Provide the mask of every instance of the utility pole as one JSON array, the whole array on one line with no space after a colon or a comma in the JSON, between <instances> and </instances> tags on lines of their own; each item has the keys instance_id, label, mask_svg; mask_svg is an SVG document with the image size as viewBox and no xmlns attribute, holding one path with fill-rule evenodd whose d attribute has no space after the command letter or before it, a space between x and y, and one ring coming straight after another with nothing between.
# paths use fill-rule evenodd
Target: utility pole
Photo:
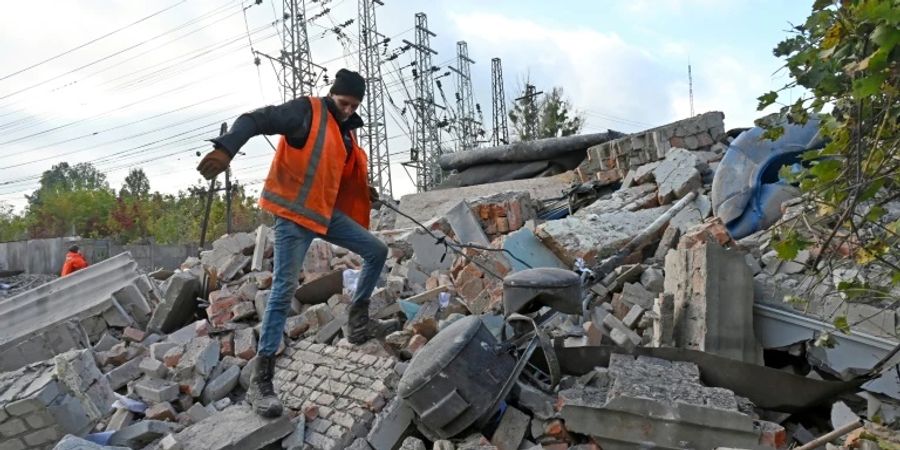
<instances>
[{"instance_id":1,"label":"utility pole","mask_svg":"<svg viewBox=\"0 0 900 450\"><path fill-rule=\"evenodd\" d=\"M225 173L225 189L226 211L226 234L232 234L232 193L231 174L231 170L228 166Z\"/></svg>"},{"instance_id":2,"label":"utility pole","mask_svg":"<svg viewBox=\"0 0 900 450\"><path fill-rule=\"evenodd\" d=\"M366 82L366 93L363 113L366 125L361 129L361 139L369 153L369 183L377 189L381 197L392 198L392 187L390 165L390 159L384 103L384 85L382 81L379 44L386 42L385 38L377 32L375 5L384 6L380 0L358 0L359 14L360 57L359 64L360 73Z\"/></svg>"},{"instance_id":3,"label":"utility pole","mask_svg":"<svg viewBox=\"0 0 900 450\"><path fill-rule=\"evenodd\" d=\"M475 147L476 137L474 98L472 86L471 73L470 65L475 62L468 56L467 44L464 40L457 42L457 67L450 67L457 75L457 100L459 115L459 147L464 151Z\"/></svg>"},{"instance_id":4,"label":"utility pole","mask_svg":"<svg viewBox=\"0 0 900 450\"><path fill-rule=\"evenodd\" d=\"M417 168L416 186L419 191L429 190L441 182L442 178L438 160L441 150L438 126L435 112L433 72L437 69L432 65L432 55L438 55L436 51L430 48L430 38L437 35L428 29L426 14L418 12L415 16L416 24L416 30L415 43L404 40L403 42L416 50L416 64L414 69L415 87L416 98L411 101L416 112L416 117L410 166Z\"/></svg>"},{"instance_id":5,"label":"utility pole","mask_svg":"<svg viewBox=\"0 0 900 450\"><path fill-rule=\"evenodd\" d=\"M496 146L509 143L509 134L504 89L504 83L502 71L501 58L494 58L491 60L492 66L492 86L493 134L493 145Z\"/></svg>"},{"instance_id":6,"label":"utility pole","mask_svg":"<svg viewBox=\"0 0 900 450\"><path fill-rule=\"evenodd\" d=\"M693 88L692 77L692 71L690 61L688 67L689 90L690 108L690 116L692 117L695 115L694 104Z\"/></svg>"},{"instance_id":7,"label":"utility pole","mask_svg":"<svg viewBox=\"0 0 900 450\"><path fill-rule=\"evenodd\" d=\"M216 177L213 177L210 181L209 187L206 193L206 199L203 220L201 225L201 229L199 249L201 252L204 248L206 243L206 237L212 204L216 191L218 191ZM220 136L224 135L227 131L227 123L223 122L220 126ZM230 171L226 171L226 183L229 183L229 175ZM229 221L228 226L230 234L230 207L229 210Z\"/></svg>"}]
</instances>

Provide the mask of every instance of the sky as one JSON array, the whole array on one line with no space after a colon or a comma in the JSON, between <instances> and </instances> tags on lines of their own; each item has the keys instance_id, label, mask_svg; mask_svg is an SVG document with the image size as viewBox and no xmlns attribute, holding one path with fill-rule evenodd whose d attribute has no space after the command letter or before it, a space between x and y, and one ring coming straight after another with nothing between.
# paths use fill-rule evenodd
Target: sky
<instances>
[{"instance_id":1,"label":"sky","mask_svg":"<svg viewBox=\"0 0 900 450\"><path fill-rule=\"evenodd\" d=\"M48 6L39 2L12 2L0 17L0 166L0 202L22 211L42 172L61 162L90 162L106 174L111 186L118 189L130 169L142 167L149 177L152 190L173 194L201 181L195 169L201 155L212 148L205 140L217 135L221 121L230 124L240 113L283 101L278 72L264 56L256 66L253 50L277 57L281 44L282 0L175 0L147 2L101 0L68 0ZM635 132L691 116L687 65L692 67L694 112L724 111L726 128L750 126L762 113L756 111L757 96L785 85L787 78L771 49L810 13L811 0L629 0L625 1L453 0L386 0L377 9L378 31L391 39L384 51L397 53L405 40L414 41L414 13L426 12L439 75L456 65L457 41L467 41L475 101L482 109L485 129L491 131L491 58L501 57L507 101L520 96L526 77L541 91L559 86L586 122L584 132L614 131ZM313 61L333 75L340 67L358 69L358 23L348 25L344 39L329 30L358 16L358 0L307 0L308 33ZM389 97L386 104L393 196L414 192L414 172L400 164L409 160L411 111L403 111L404 100L412 96L412 50L381 66ZM232 162L233 176L257 194L274 152L264 137L255 137ZM443 89L453 108L456 80L452 74L441 78ZM322 81L315 95L325 95L328 85Z\"/></svg>"}]
</instances>

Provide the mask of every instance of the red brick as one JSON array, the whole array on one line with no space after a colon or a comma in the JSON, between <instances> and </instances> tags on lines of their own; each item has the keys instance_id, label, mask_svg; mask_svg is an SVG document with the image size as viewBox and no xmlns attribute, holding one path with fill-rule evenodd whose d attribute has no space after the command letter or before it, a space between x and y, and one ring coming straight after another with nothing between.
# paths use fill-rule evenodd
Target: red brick
<instances>
[{"instance_id":1,"label":"red brick","mask_svg":"<svg viewBox=\"0 0 900 450\"><path fill-rule=\"evenodd\" d=\"M181 346L173 348L166 352L163 358L163 362L167 367L172 368L176 367L182 356L185 349Z\"/></svg>"},{"instance_id":2,"label":"red brick","mask_svg":"<svg viewBox=\"0 0 900 450\"><path fill-rule=\"evenodd\" d=\"M482 278L474 278L462 285L458 288L458 292L460 296L467 300L471 300L476 298L484 288L484 284Z\"/></svg>"},{"instance_id":3,"label":"red brick","mask_svg":"<svg viewBox=\"0 0 900 450\"><path fill-rule=\"evenodd\" d=\"M475 264L469 262L462 270L459 274L457 278L458 284L464 284L470 280L476 278L481 278L484 276L484 272Z\"/></svg>"},{"instance_id":4,"label":"red brick","mask_svg":"<svg viewBox=\"0 0 900 450\"><path fill-rule=\"evenodd\" d=\"M195 331L198 337L201 336L209 336L209 322L205 320L200 320L194 323Z\"/></svg>"},{"instance_id":5,"label":"red brick","mask_svg":"<svg viewBox=\"0 0 900 450\"><path fill-rule=\"evenodd\" d=\"M509 231L515 231L521 228L524 224L523 216L520 202L516 199L512 199L507 201L507 222Z\"/></svg>"},{"instance_id":6,"label":"red brick","mask_svg":"<svg viewBox=\"0 0 900 450\"><path fill-rule=\"evenodd\" d=\"M410 354L414 354L422 348L429 340L423 336L419 334L415 334L410 340L406 348Z\"/></svg>"},{"instance_id":7,"label":"red brick","mask_svg":"<svg viewBox=\"0 0 900 450\"><path fill-rule=\"evenodd\" d=\"M496 229L498 233L502 234L509 233L510 229L508 221L506 217L497 217L494 221Z\"/></svg>"},{"instance_id":8,"label":"red brick","mask_svg":"<svg viewBox=\"0 0 900 450\"><path fill-rule=\"evenodd\" d=\"M426 290L430 290L434 289L438 287L440 282L439 278L434 276L430 276L426 281L425 286Z\"/></svg>"},{"instance_id":9,"label":"red brick","mask_svg":"<svg viewBox=\"0 0 900 450\"><path fill-rule=\"evenodd\" d=\"M679 137L673 137L669 139L669 143L671 147L676 148L685 148L685 143L683 138Z\"/></svg>"},{"instance_id":10,"label":"red brick","mask_svg":"<svg viewBox=\"0 0 900 450\"><path fill-rule=\"evenodd\" d=\"M221 351L221 356L234 356L234 344L233 335L229 333L229 334L224 335L219 338Z\"/></svg>"},{"instance_id":11,"label":"red brick","mask_svg":"<svg viewBox=\"0 0 900 450\"><path fill-rule=\"evenodd\" d=\"M559 419L553 419L546 422L544 428L544 435L549 436L561 441L572 442L572 438L565 426L564 422Z\"/></svg>"},{"instance_id":12,"label":"red brick","mask_svg":"<svg viewBox=\"0 0 900 450\"><path fill-rule=\"evenodd\" d=\"M222 327L232 319L233 315L231 311L228 311L217 314L219 315L210 316L209 320L212 325L218 327Z\"/></svg>"},{"instance_id":13,"label":"red brick","mask_svg":"<svg viewBox=\"0 0 900 450\"><path fill-rule=\"evenodd\" d=\"M207 309L207 314L210 316L216 315L224 311L230 311L232 307L240 302L240 298L236 296L229 296L227 297L220 297L216 302L211 302L209 307Z\"/></svg>"},{"instance_id":14,"label":"red brick","mask_svg":"<svg viewBox=\"0 0 900 450\"><path fill-rule=\"evenodd\" d=\"M490 209L489 205L488 205L483 204L478 206L478 215L482 220L486 221L490 219Z\"/></svg>"},{"instance_id":15,"label":"red brick","mask_svg":"<svg viewBox=\"0 0 900 450\"><path fill-rule=\"evenodd\" d=\"M788 442L785 428L776 423L764 421L760 421L756 423L760 426L760 435L759 444L763 446L778 449L782 449L787 448L787 444Z\"/></svg>"},{"instance_id":16,"label":"red brick","mask_svg":"<svg viewBox=\"0 0 900 450\"><path fill-rule=\"evenodd\" d=\"M319 413L318 406L312 403L307 403L303 408L302 412L307 422L311 422L318 418Z\"/></svg>"},{"instance_id":17,"label":"red brick","mask_svg":"<svg viewBox=\"0 0 900 450\"><path fill-rule=\"evenodd\" d=\"M152 420L162 420L175 421L177 417L176 411L169 402L161 402L163 403L158 403L151 406L145 411L145 418Z\"/></svg>"},{"instance_id":18,"label":"red brick","mask_svg":"<svg viewBox=\"0 0 900 450\"><path fill-rule=\"evenodd\" d=\"M123 339L129 342L142 342L145 338L145 333L138 329L129 326L124 329L123 334Z\"/></svg>"},{"instance_id":19,"label":"red brick","mask_svg":"<svg viewBox=\"0 0 900 450\"><path fill-rule=\"evenodd\" d=\"M305 333L309 328L309 324L304 315L300 315L298 316L293 316L288 318L286 322L285 331L291 339L296 339Z\"/></svg>"},{"instance_id":20,"label":"red brick","mask_svg":"<svg viewBox=\"0 0 900 450\"><path fill-rule=\"evenodd\" d=\"M105 351L107 363L117 366L121 365L128 361L128 352L126 347L126 343L122 342L113 346L111 349L106 352Z\"/></svg>"}]
</instances>

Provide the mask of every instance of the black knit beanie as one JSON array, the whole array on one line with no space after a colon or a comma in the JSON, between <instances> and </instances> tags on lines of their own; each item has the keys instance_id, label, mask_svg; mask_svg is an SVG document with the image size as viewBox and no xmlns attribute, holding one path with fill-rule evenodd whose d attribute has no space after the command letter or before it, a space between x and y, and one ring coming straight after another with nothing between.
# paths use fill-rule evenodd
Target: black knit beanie
<instances>
[{"instance_id":1,"label":"black knit beanie","mask_svg":"<svg viewBox=\"0 0 900 450\"><path fill-rule=\"evenodd\" d=\"M340 69L336 74L333 86L331 88L330 93L337 95L347 95L352 96L360 100L362 100L365 94L365 82L359 73L344 69Z\"/></svg>"}]
</instances>

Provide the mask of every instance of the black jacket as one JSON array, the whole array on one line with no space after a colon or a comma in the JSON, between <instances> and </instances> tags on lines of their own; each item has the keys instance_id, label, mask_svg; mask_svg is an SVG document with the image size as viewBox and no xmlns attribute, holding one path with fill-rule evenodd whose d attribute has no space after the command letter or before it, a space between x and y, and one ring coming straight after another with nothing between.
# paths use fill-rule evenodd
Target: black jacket
<instances>
[{"instance_id":1,"label":"black jacket","mask_svg":"<svg viewBox=\"0 0 900 450\"><path fill-rule=\"evenodd\" d=\"M296 148L302 148L305 144L311 128L312 114L310 102L308 97L301 97L277 106L268 106L243 114L236 119L231 128L226 134L210 140L216 147L226 150L233 158L250 138L262 134L270 135L277 134L285 136L289 145ZM363 120L355 113L344 122L339 122L345 146L348 152L352 149L351 131L363 126ZM338 118L336 106L331 98L325 97L329 112L333 117Z\"/></svg>"}]
</instances>

